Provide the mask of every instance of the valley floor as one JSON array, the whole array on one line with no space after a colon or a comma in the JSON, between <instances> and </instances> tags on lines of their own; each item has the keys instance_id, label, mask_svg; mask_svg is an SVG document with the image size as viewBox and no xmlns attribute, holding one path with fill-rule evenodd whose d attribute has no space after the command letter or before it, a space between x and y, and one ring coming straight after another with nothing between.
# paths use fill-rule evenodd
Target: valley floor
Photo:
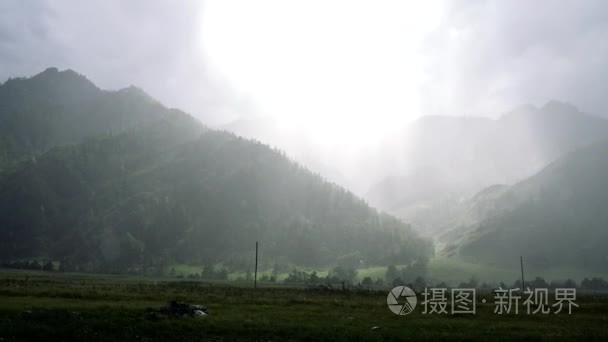
<instances>
[{"instance_id":1,"label":"valley floor","mask_svg":"<svg viewBox=\"0 0 608 342\"><path fill-rule=\"evenodd\" d=\"M354 340L437 340L497 340L527 339L553 340L557 338L574 339L605 339L608 335L608 296L578 294L577 302L579 306L572 314L526 315L521 307L518 315L495 315L491 293L479 293L477 297L477 314L423 315L420 305L409 315L401 316L393 314L386 306L387 292L350 292L279 288L248 288L188 281L166 281L119 276L69 274L0 270L0 341L23 340L152 341L183 340ZM159 308L173 299L207 306L209 315L202 318L176 318L147 313L147 308ZM487 298L487 305L480 301Z\"/></svg>"}]
</instances>

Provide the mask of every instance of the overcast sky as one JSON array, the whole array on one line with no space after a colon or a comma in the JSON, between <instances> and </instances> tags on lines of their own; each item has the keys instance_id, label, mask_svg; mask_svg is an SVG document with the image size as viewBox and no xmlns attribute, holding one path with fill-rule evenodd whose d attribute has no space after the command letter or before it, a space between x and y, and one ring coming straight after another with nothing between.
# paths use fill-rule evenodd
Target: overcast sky
<instances>
[{"instance_id":1,"label":"overcast sky","mask_svg":"<svg viewBox=\"0 0 608 342\"><path fill-rule=\"evenodd\" d=\"M179 107L214 125L230 121L250 107L286 121L314 127L326 123L331 132L347 121L353 128L345 137L357 137L367 129L381 136L386 129L426 114L495 116L523 103L542 104L551 98L571 102L584 111L607 116L608 44L608 1L547 1L504 0L500 1L267 1L88 1L37 1L5 0L0 2L0 80L13 76L30 76L50 66L75 69L103 88L115 89L134 84L170 106Z\"/></svg>"}]
</instances>

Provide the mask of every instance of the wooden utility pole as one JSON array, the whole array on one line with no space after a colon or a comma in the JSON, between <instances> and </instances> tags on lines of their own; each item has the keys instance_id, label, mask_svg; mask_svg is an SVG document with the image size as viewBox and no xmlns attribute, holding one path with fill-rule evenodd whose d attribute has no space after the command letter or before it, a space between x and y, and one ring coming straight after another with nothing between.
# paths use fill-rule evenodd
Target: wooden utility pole
<instances>
[{"instance_id":1,"label":"wooden utility pole","mask_svg":"<svg viewBox=\"0 0 608 342\"><path fill-rule=\"evenodd\" d=\"M258 241L256 241L256 246L255 259L255 263L254 280L254 288L257 288L257 278L258 260Z\"/></svg>"},{"instance_id":2,"label":"wooden utility pole","mask_svg":"<svg viewBox=\"0 0 608 342\"><path fill-rule=\"evenodd\" d=\"M524 271L523 264L523 256L520 256L521 272L522 287L522 291L526 290L525 289Z\"/></svg>"}]
</instances>

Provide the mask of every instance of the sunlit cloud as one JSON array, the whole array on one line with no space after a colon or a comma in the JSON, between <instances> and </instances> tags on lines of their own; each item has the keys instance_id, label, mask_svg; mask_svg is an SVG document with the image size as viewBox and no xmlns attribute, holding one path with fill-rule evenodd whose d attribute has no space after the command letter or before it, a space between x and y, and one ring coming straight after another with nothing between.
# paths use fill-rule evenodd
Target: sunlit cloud
<instances>
[{"instance_id":1,"label":"sunlit cloud","mask_svg":"<svg viewBox=\"0 0 608 342\"><path fill-rule=\"evenodd\" d=\"M350 144L365 143L381 138L388 130L398 127L420 115L419 90L424 74L420 45L426 35L439 24L441 9L439 2L365 1L299 2L285 1L213 1L205 5L202 26L202 45L210 64L228 78L229 82L253 99L261 111L275 118L284 126L296 127L310 132L315 141L331 144L345 142Z\"/></svg>"}]
</instances>

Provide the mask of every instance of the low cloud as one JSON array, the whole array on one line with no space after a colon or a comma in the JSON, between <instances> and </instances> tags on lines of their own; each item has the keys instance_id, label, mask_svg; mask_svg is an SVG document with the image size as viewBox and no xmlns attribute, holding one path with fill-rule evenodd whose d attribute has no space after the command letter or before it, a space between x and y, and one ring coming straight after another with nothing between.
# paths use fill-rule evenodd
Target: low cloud
<instances>
[{"instance_id":1,"label":"low cloud","mask_svg":"<svg viewBox=\"0 0 608 342\"><path fill-rule=\"evenodd\" d=\"M484 115L494 116L523 103L541 104L551 99L569 101L588 113L608 116L607 105L604 97L608 89L605 81L608 77L608 39L608 3L604 1L456 1L452 2L439 28L425 41L424 54L427 58L427 79L422 89L424 114Z\"/></svg>"},{"instance_id":2,"label":"low cloud","mask_svg":"<svg viewBox=\"0 0 608 342\"><path fill-rule=\"evenodd\" d=\"M450 2L437 28L421 42L420 53L424 58L424 77L419 86L422 114L495 116L523 103L542 104L551 98L571 102L584 111L599 115L608 115L606 100L608 72L608 2L600 0L575 1L456 1ZM201 48L201 22L205 4L200 1L35 1L8 0L0 2L0 79L5 81L8 77L33 75L48 67L71 68L84 74L103 88L115 89L133 84L139 86L168 105L183 108L211 124L227 122L246 109L231 87L209 68ZM310 3L321 11L323 3Z\"/></svg>"},{"instance_id":3,"label":"low cloud","mask_svg":"<svg viewBox=\"0 0 608 342\"><path fill-rule=\"evenodd\" d=\"M9 77L34 75L50 66L55 66L61 69L70 68L84 74L102 88L116 89L132 85L139 86L169 106L182 108L198 116L205 121L213 123L220 117L234 114L224 112L231 109L225 105L233 100L227 86L205 66L205 58L199 47L200 22L203 6L201 1L86 1L28 1L11 0L0 3L0 79L5 80Z\"/></svg>"}]
</instances>

